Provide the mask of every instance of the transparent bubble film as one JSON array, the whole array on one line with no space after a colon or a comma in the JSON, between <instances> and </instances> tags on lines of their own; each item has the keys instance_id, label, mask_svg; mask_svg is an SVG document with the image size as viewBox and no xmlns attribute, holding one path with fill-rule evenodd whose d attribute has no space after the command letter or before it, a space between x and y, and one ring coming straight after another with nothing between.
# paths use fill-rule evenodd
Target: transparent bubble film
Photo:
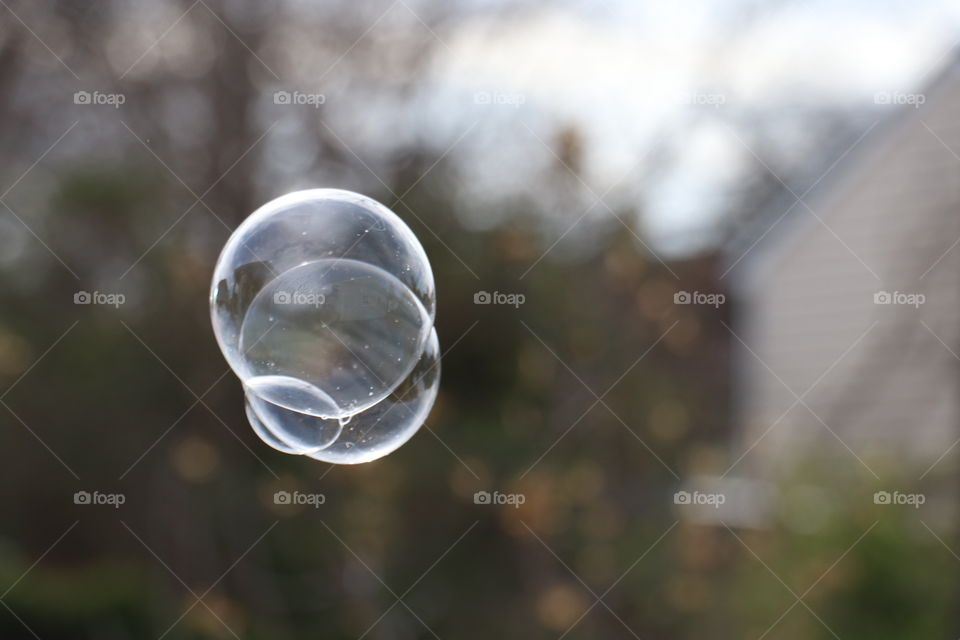
<instances>
[{"instance_id":1,"label":"transparent bubble film","mask_svg":"<svg viewBox=\"0 0 960 640\"><path fill-rule=\"evenodd\" d=\"M246 396L245 411L252 428L265 443L280 451L340 464L368 462L394 451L417 432L433 405L439 385L439 347L434 327L435 287L428 259L419 241L399 217L383 205L365 196L342 190L316 189L289 193L266 204L253 213L230 236L217 262L211 288L211 317L216 339L228 363L243 383Z\"/></svg>"}]
</instances>

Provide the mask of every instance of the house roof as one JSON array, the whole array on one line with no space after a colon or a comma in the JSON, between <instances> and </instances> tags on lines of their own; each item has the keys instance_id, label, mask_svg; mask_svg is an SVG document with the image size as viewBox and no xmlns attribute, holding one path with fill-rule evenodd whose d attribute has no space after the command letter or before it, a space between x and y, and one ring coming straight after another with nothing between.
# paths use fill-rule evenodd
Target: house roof
<instances>
[{"instance_id":1,"label":"house roof","mask_svg":"<svg viewBox=\"0 0 960 640\"><path fill-rule=\"evenodd\" d=\"M894 150L891 142L916 118L922 118L925 111L931 109L952 83L960 82L960 49L953 52L949 60L919 94L927 98L921 108L908 104L900 105L892 114L863 123L860 130L841 138L820 156L825 159L809 172L808 182L815 184L801 200L819 216L833 209L830 205L865 178L885 154ZM762 212L736 232L723 248L725 263L724 270L730 272L732 289L739 294L748 294L761 284L781 257L800 244L804 238L819 222L786 187ZM795 190L798 196L804 192Z\"/></svg>"}]
</instances>

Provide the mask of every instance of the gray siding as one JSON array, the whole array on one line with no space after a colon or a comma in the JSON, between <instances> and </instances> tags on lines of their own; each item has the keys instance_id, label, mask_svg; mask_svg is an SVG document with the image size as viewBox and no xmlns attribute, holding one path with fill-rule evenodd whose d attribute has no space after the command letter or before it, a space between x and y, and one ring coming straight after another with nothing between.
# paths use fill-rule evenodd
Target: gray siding
<instances>
[{"instance_id":1,"label":"gray siding","mask_svg":"<svg viewBox=\"0 0 960 640\"><path fill-rule=\"evenodd\" d=\"M736 273L742 279L740 321L734 329L766 366L746 351L740 357L739 437L733 446L735 458L769 431L743 462L745 466L762 467L765 473L822 448L850 449L867 461L893 457L926 468L960 437L960 362L929 331L924 323L960 356L960 244L948 252L935 267L931 267L960 237L960 160L927 129L927 125L955 152L960 155L960 73L946 73L923 107L900 115L892 126L875 128L861 143L864 148L833 169L841 176L807 200L814 213L799 204L782 238L776 228ZM927 301L920 307L875 305L874 294L882 290L924 294ZM798 404L781 418L796 399L784 385L800 396L816 383L804 400L813 412ZM860 464L850 452L850 464Z\"/></svg>"}]
</instances>

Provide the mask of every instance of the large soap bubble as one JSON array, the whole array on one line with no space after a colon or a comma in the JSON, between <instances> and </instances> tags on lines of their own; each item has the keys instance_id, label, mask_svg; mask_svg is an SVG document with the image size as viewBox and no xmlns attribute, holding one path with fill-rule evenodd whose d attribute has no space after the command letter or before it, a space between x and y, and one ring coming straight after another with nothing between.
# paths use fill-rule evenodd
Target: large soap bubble
<instances>
[{"instance_id":1,"label":"large soap bubble","mask_svg":"<svg viewBox=\"0 0 960 640\"><path fill-rule=\"evenodd\" d=\"M439 382L439 349L434 327L435 289L429 262L418 240L398 216L378 202L347 190L317 189L291 193L265 204L244 221L230 237L216 265L211 292L211 313L215 336L229 364L245 385L247 417L258 436L275 449L335 463L361 463L379 458L398 448L418 430L435 400Z\"/></svg>"}]
</instances>

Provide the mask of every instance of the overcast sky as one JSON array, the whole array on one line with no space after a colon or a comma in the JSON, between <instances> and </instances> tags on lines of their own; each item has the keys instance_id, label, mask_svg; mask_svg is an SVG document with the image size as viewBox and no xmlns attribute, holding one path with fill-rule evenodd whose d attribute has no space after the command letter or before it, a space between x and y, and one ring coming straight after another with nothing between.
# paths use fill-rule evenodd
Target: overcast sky
<instances>
[{"instance_id":1,"label":"overcast sky","mask_svg":"<svg viewBox=\"0 0 960 640\"><path fill-rule=\"evenodd\" d=\"M480 86L498 94L503 115L535 130L551 123L575 122L588 137L586 180L599 193L622 180L629 187L632 169L655 137L668 132L684 151L656 187L645 191L645 228L665 251L681 252L696 246L697 231L710 226L722 210L731 188L754 165L740 138L749 132L730 130L729 110L790 110L808 105L871 109L881 117L895 107L875 103L877 93L896 95L920 91L948 60L960 37L960 2L834 2L809 0L802 2L736 3L725 0L703 0L679 3L598 0L541 7L503 21L481 15L460 25L438 48L434 72L437 83L473 92ZM517 170L507 158L492 165L504 172ZM478 191L483 191L484 171L477 169ZM790 153L790 133L784 130L784 149ZM503 188L503 174L489 179Z\"/></svg>"}]
</instances>

